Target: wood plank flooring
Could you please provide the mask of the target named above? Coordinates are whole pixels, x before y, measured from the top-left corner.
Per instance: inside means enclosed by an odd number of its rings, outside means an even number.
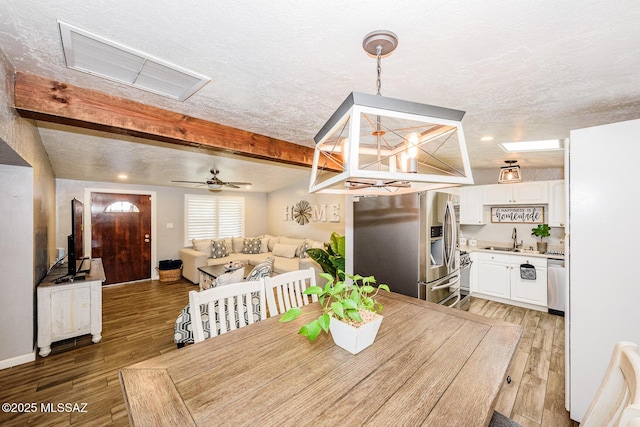
[[[161,283],[157,281],[146,281],[103,288],[103,341],[94,345],[88,336],[56,343],[52,347],[52,354],[45,358],[37,357],[36,361],[0,371],[0,402],[35,404],[36,411],[25,413],[0,413],[0,426],[45,426],[94,425],[125,426],[129,425],[118,376],[118,369],[166,352],[177,351],[173,339],[173,325],[177,316],[188,300],[188,292],[197,288],[189,282]],[[523,325],[525,333],[513,361],[510,373],[512,384],[504,384],[495,409],[526,426],[575,426],[564,409],[564,318],[543,313],[479,299],[472,299],[470,312]],[[46,407],[57,409],[59,403],[87,404],[83,412],[45,412]]]
[[[503,385],[495,409],[526,427],[568,426],[573,427],[580,425],[570,419],[565,407],[564,368],[564,317],[476,298],[472,298],[469,311],[484,316],[503,320],[524,326],[524,334],[514,357],[509,373],[512,381]]]

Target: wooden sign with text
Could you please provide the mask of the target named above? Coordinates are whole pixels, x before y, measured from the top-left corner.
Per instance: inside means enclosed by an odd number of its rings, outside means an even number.
[[[523,206],[519,207],[491,207],[491,223],[544,223],[544,206]]]

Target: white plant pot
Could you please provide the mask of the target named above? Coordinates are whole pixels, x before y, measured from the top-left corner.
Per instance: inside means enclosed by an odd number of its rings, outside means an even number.
[[[333,317],[330,318],[330,332],[335,344],[355,355],[375,342],[374,341],[382,321],[383,316],[376,314],[377,318],[357,328],[339,320]]]

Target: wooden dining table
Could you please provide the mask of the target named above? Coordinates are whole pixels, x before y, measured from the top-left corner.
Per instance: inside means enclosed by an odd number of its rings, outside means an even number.
[[[498,394],[505,381],[511,361],[522,334],[523,327],[397,294],[382,292],[378,299],[384,306],[384,318],[374,344],[355,356],[335,345],[329,335],[322,333],[313,344],[297,333],[300,326],[317,316],[320,306],[316,303],[303,307],[304,315],[289,323],[279,323],[279,315],[248,326],[121,369],[120,377],[131,426],[239,426],[327,425],[486,426],[490,421]]]

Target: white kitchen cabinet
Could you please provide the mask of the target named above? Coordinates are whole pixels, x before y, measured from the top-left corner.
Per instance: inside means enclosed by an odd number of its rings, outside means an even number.
[[[534,181],[530,182],[509,184],[496,184],[484,186],[483,202],[487,205],[516,204],[548,203],[547,181]]]
[[[549,216],[544,220],[551,226],[560,227],[564,227],[566,220],[565,197],[565,180],[554,180],[547,182],[548,188],[549,202],[547,215]]]
[[[511,273],[509,266],[508,257],[496,254],[485,254],[483,253],[479,255],[478,264],[478,292],[482,294],[508,299],[510,296],[510,289]]]
[[[547,263],[546,259],[540,258],[530,258],[517,256],[512,257],[511,272],[511,292],[510,299],[515,301],[542,306],[546,309],[547,305]],[[534,266],[536,270],[536,279],[532,280],[522,279],[520,269],[520,264],[529,264]]]
[[[460,197],[460,224],[465,225],[484,225],[483,210],[483,186],[467,186],[461,188]]]
[[[482,296],[494,297],[503,302],[510,302],[523,303],[525,307],[535,308],[542,311],[547,311],[547,275],[546,258],[538,258],[491,252],[478,252],[477,291]],[[520,269],[520,264],[532,264],[536,270],[536,280],[521,279]]]

